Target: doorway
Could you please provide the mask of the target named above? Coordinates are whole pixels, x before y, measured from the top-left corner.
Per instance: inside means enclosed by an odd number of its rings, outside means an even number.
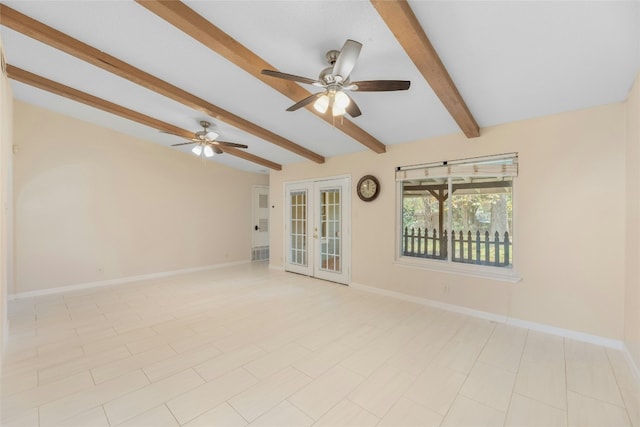
[[[313,181],[308,181],[286,184],[285,191],[287,200],[285,230],[286,238],[286,255],[285,270],[347,285],[350,281],[350,259],[351,241],[350,216],[350,177],[339,178]]]
[[[269,260],[269,188],[262,186],[252,186],[252,240],[251,261]]]

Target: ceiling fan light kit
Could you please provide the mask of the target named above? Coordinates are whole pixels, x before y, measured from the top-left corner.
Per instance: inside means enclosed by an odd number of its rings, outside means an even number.
[[[211,146],[204,144],[197,144],[191,151],[197,156],[203,156],[207,158],[211,158],[212,157],[216,154]]]
[[[314,108],[319,112],[323,114],[331,107],[332,115],[334,116],[341,116],[346,113],[346,109],[349,105],[351,101],[347,94],[341,91],[329,91],[321,95],[314,103]]]
[[[330,97],[325,94],[323,94],[315,101],[314,106],[315,109],[322,114],[324,114],[327,110],[330,102],[329,98]]]
[[[262,69],[261,74],[324,88],[324,92],[313,94],[288,108],[287,111],[295,111],[313,102],[314,109],[324,115],[330,108],[332,116],[343,116],[346,112],[352,117],[357,117],[361,115],[361,111],[355,102],[345,91],[366,91],[370,92],[408,90],[410,86],[410,81],[392,80],[381,80],[350,82],[349,77],[355,66],[362,47],[361,43],[348,39],[340,51],[334,50],[327,52],[326,58],[330,65],[321,71],[318,80],[303,77],[272,70]]]
[[[191,151],[196,155],[199,156],[202,154],[203,150],[203,148],[201,144],[194,146]]]

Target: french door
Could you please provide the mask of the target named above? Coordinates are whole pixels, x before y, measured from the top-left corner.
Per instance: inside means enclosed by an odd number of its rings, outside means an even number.
[[[350,277],[350,178],[339,178],[316,181],[309,181],[287,184],[285,189],[287,200],[287,215],[285,228],[286,236],[286,270],[348,285]]]

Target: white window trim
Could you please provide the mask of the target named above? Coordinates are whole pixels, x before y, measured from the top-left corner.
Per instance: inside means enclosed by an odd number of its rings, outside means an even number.
[[[455,262],[451,260],[437,260],[403,256],[401,244],[402,228],[403,188],[403,181],[397,179],[396,184],[396,207],[395,212],[396,222],[395,245],[395,260],[394,264],[403,267],[456,274],[461,275],[495,280],[513,283],[521,282],[521,277],[517,271],[517,262],[519,253],[518,246],[519,239],[517,238],[512,242],[513,248],[513,259],[511,268],[489,266],[468,264]],[[513,191],[512,196],[512,201],[514,208],[514,212],[518,212],[517,203],[516,179],[514,178],[512,184]],[[451,243],[449,238],[447,242],[448,249],[447,253],[451,254]],[[447,229],[451,229],[450,214],[447,218]],[[516,214],[512,219],[514,231],[516,229]],[[448,180],[449,186],[449,195],[451,192],[451,180]],[[505,156],[494,156],[494,158],[500,158]]]
[[[521,281],[521,278],[515,270],[515,265],[511,268],[507,268],[467,264],[444,260],[419,259],[414,257],[398,256],[394,264],[403,267],[456,274],[466,276],[489,279],[514,283]]]

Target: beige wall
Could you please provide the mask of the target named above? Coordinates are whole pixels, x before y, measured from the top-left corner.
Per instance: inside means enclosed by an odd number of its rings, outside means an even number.
[[[625,320],[625,342],[635,362],[636,366],[640,367],[640,234],[640,102],[640,77],[639,75],[630,94],[627,104],[627,125],[626,129],[627,133],[626,171],[627,189],[626,196],[627,204],[626,233],[627,237],[626,254]]]
[[[14,103],[14,137],[20,151],[15,155],[16,267],[16,293],[133,276],[250,260],[251,232],[251,186],[268,184],[268,176],[243,172],[185,154],[21,102]]]
[[[623,338],[625,234],[625,158],[624,103],[600,107],[483,129],[481,138],[467,139],[461,134],[388,147],[388,152],[382,155],[366,152],[329,159],[324,165],[305,163],[286,166],[281,172],[270,172],[272,200],[275,204],[271,220],[271,265],[283,268],[283,182],[347,174],[352,177],[352,282],[492,313],[615,339]],[[515,259],[522,281],[517,284],[405,267],[394,263],[396,200],[394,172],[396,166],[497,154],[519,152],[519,174],[515,189]],[[378,176],[382,188],[380,196],[373,203],[364,203],[357,198],[354,185],[361,176],[370,173]],[[443,293],[444,285],[449,285],[450,293]]]

